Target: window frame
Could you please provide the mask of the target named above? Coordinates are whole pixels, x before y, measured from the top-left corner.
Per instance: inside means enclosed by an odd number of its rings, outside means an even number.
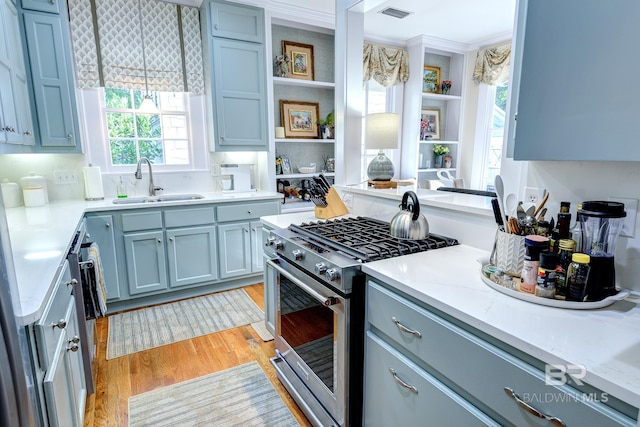
[[[136,165],[112,165],[106,117],[107,109],[105,99],[105,93],[103,88],[80,90],[80,99],[82,115],[85,151],[88,163],[101,167],[104,173],[122,174],[131,173]],[[210,166],[208,151],[208,144],[206,136],[206,120],[205,99],[204,95],[196,95],[185,93],[185,102],[187,122],[187,129],[190,160],[188,164],[174,165],[154,164],[154,172],[187,172],[208,171]],[[164,111],[169,114],[173,111]]]

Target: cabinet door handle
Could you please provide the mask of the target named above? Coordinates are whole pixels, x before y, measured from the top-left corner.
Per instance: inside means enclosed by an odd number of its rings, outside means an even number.
[[[32,131],[28,130],[22,133],[26,136],[31,136],[33,134]]]
[[[70,140],[73,138],[73,134],[70,133],[66,135],[66,137],[69,141]]]
[[[248,230],[250,229],[246,228],[243,230],[247,233],[250,231]]]
[[[52,324],[53,329],[54,328],[57,327],[61,329],[64,329],[67,325],[67,323],[65,319],[61,319],[57,322]]]
[[[397,376],[397,374],[393,368],[389,368],[389,370],[393,377],[396,382],[403,387],[408,389],[413,392],[413,393],[418,394],[418,390],[416,387],[406,383]]]
[[[397,319],[394,315],[391,319],[401,331],[411,334],[412,334],[418,338],[419,338],[423,337],[419,331],[413,330],[405,326],[399,321]]]
[[[172,242],[174,241],[174,237],[172,235],[170,238],[169,236],[169,241]]]
[[[252,213],[252,212],[253,211],[249,210],[247,211],[250,216]]]
[[[66,284],[67,286],[71,285],[72,286],[76,286],[78,284],[78,280],[74,278],[75,279],[72,279],[68,282]]]
[[[66,350],[68,351],[77,352],[79,349],[79,345],[77,343],[73,343],[68,346],[67,346]]]
[[[76,344],[80,342],[80,337],[77,335],[75,335],[70,341],[70,343],[76,343]]]
[[[159,237],[157,240],[158,243],[162,243],[162,241]]]
[[[105,223],[105,227],[108,228],[110,228],[111,224],[110,226],[110,223],[106,222],[108,223]]]
[[[563,421],[556,417],[552,417],[545,414],[536,409],[521,399],[515,392],[515,391],[508,387],[504,387],[504,390],[507,395],[515,400],[518,405],[524,410],[530,414],[534,416],[548,421],[557,427],[566,427],[566,425]]]

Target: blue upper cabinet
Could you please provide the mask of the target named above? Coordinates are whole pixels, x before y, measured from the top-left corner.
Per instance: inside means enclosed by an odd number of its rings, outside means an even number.
[[[224,2],[210,2],[208,9],[209,20],[211,24],[207,34],[210,36],[228,38],[238,40],[243,40],[258,43],[264,43],[264,15],[262,9],[252,8]]]
[[[213,136],[212,151],[268,151],[267,119],[266,71],[264,37],[264,13],[262,9],[248,6],[241,6],[223,2],[211,1],[203,3],[201,16],[204,52],[207,57],[206,82],[208,91],[209,134]]]
[[[60,8],[64,6],[63,1],[65,0],[21,0],[21,4],[23,9],[57,14],[60,14],[61,9]]]
[[[640,152],[638,118],[640,114],[640,80],[637,75],[640,64],[640,57],[637,53],[637,41],[640,37],[640,3],[636,0],[620,0],[604,4],[594,1],[572,0],[559,2],[554,0],[519,0],[516,29],[514,38],[512,88],[509,128],[509,153],[517,160],[555,160],[640,161]]]
[[[24,11],[23,16],[26,46],[30,68],[33,110],[35,111],[38,148],[39,152],[81,152],[73,70],[68,23],[63,16]]]

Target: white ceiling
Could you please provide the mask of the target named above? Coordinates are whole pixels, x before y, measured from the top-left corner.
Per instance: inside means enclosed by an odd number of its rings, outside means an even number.
[[[378,5],[365,14],[365,35],[400,41],[404,41],[422,35],[475,46],[479,46],[490,43],[495,40],[508,40],[513,28],[516,0],[390,0],[388,1],[377,1]],[[288,4],[317,11],[335,13],[335,0],[272,0],[273,3]],[[404,19],[399,19],[377,13],[388,6],[413,13]]]

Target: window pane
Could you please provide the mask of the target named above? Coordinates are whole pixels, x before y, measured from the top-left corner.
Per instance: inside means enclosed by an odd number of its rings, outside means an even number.
[[[162,142],[161,140],[140,140],[139,145],[140,157],[146,157],[154,164],[160,164],[164,163],[164,156]]]
[[[144,99],[146,92],[142,91],[135,90],[133,91],[134,103],[134,109],[139,109]],[[155,105],[158,106],[158,94],[155,92],[149,92],[149,94]]]
[[[136,114],[136,125],[138,129],[138,138],[158,138],[162,136],[162,130],[160,127],[160,117],[156,114]]]
[[[185,138],[184,140],[171,140],[165,141],[166,160],[166,164],[176,165],[179,164],[189,164],[189,146],[188,142]]]
[[[164,138],[179,139],[186,139],[187,137],[186,117],[183,115],[162,115],[162,126],[164,133]]]
[[[130,91],[125,89],[121,89],[105,88],[105,93],[106,107],[116,109],[127,109],[131,108],[132,103]]]
[[[109,135],[110,138],[125,138],[134,137],[133,118],[133,113],[121,113],[107,112],[107,123]]]
[[[136,145],[134,140],[125,140],[111,139],[110,143],[111,161],[113,165],[132,165],[137,163]]]

